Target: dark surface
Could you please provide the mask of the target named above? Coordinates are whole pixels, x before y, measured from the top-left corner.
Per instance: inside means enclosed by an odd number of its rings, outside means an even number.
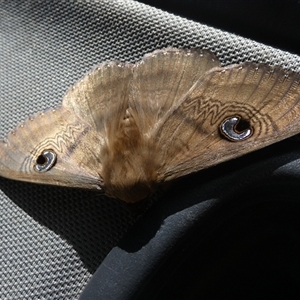
[[[261,298],[268,299],[297,299],[300,276],[300,225],[299,221],[300,211],[299,159],[300,155],[298,142],[289,140],[260,151],[210,169],[182,180],[180,184],[169,192],[164,200],[156,203],[131,230],[121,242],[110,253],[97,271],[80,299],[96,299],[100,297],[107,299],[253,299]],[[269,151],[273,151],[273,158],[268,157]]]
[[[268,45],[282,49],[300,55],[299,33],[300,23],[300,2],[296,0],[228,0],[224,1],[220,0],[168,0],[164,1],[154,0],[142,0],[142,2],[195,21],[246,37]]]

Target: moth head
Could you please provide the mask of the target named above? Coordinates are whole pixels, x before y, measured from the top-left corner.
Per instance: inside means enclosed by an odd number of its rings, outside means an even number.
[[[89,125],[78,119],[78,117],[63,107],[36,114],[8,134],[7,138],[0,142],[0,176],[17,180],[46,184],[94,189],[101,189],[101,179],[98,174],[99,170],[99,164],[96,160],[97,155],[87,155],[88,151],[97,152],[101,142],[97,140]]]

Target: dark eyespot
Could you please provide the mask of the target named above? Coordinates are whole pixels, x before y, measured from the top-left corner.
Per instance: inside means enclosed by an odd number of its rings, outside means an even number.
[[[39,155],[36,161],[37,164],[40,165],[44,165],[47,161],[47,160],[44,155],[40,154],[42,155]]]
[[[220,127],[220,131],[222,135],[226,138],[231,141],[242,141],[252,136],[253,132],[253,128],[250,124],[250,122],[238,116],[234,116],[226,119],[221,123]]]
[[[250,128],[251,126],[250,127],[250,122],[247,120],[241,118],[238,123],[237,123],[235,127],[236,131],[241,133],[242,132]]]
[[[48,171],[55,165],[57,158],[57,157],[56,153],[52,150],[44,150],[41,155],[38,156],[36,160],[36,163],[34,167],[35,171],[40,172],[44,172]]]

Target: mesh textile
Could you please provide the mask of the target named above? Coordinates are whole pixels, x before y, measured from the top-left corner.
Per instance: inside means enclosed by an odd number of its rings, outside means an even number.
[[[23,0],[0,1],[0,138],[29,115],[37,111],[58,105],[67,89],[95,65],[107,60],[137,61],[146,53],[163,47],[196,47],[209,49],[216,54],[224,65],[246,61],[264,62],[300,72],[300,57],[253,41],[182,18],[131,0],[47,1]],[[93,192],[18,182],[0,178],[0,299],[76,299],[100,263],[140,215],[140,212],[129,209],[126,205]]]

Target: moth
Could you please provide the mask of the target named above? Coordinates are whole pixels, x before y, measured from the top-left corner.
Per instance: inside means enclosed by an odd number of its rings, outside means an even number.
[[[265,64],[245,63],[222,67],[217,57],[208,50],[167,48],[146,54],[141,61],[134,64],[119,62],[106,62],[97,67],[70,89],[63,99],[61,106],[38,113],[32,116],[10,133],[0,144],[0,175],[7,178],[45,184],[101,190],[110,196],[129,202],[135,202],[147,197],[161,185],[183,176],[237,157],[294,135],[300,132],[300,74],[286,71],[279,67],[272,67]]]

